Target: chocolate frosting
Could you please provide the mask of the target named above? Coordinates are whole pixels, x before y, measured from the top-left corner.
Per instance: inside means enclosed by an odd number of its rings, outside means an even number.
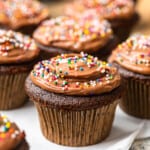
[[[39,2],[35,0],[1,0],[0,3],[0,24],[2,24],[8,26],[13,29],[17,29],[23,26],[32,24],[38,24],[43,20],[47,18],[49,16],[48,9],[43,5]]]
[[[130,18],[134,13],[135,12],[134,3],[132,0],[75,0],[74,2],[66,6],[65,11],[66,14],[70,16],[76,16],[81,17],[88,14],[92,14],[92,12],[94,16],[97,15],[98,17],[110,20],[117,19]]]
[[[126,41],[119,45],[113,52],[110,58],[109,59],[110,62],[114,62],[119,64],[121,66],[131,71],[145,75],[150,75],[150,36],[138,35],[134,35],[130,37],[126,40]]]
[[[7,117],[2,115],[0,115],[0,150],[12,150],[14,149],[24,140],[25,136],[24,132],[20,131],[20,130],[15,123],[9,121]]]
[[[9,30],[9,31],[4,30],[0,30],[0,64],[5,64],[18,63],[30,61],[37,57],[39,54],[39,50],[36,45],[33,39],[20,33]]]
[[[64,94],[67,95],[80,95],[78,96],[87,95],[96,95],[109,92],[116,88],[120,85],[120,76],[117,72],[116,68],[115,68],[111,66],[107,63],[99,60],[97,58],[87,54],[82,53],[80,54],[64,54],[60,56],[55,57],[50,60],[45,60],[41,62],[38,63],[34,68],[30,75],[30,77],[33,83],[41,88],[51,92]]]
[[[45,45],[45,46],[62,48],[66,50],[68,50],[76,52],[81,52],[81,50],[85,52],[92,53],[102,47],[105,46],[112,36],[112,31],[108,22],[104,20],[99,21],[101,20],[95,18],[91,18],[79,19],[65,16],[61,16],[54,19],[48,20],[43,22],[39,28],[35,31],[33,36],[35,40],[41,44]]]

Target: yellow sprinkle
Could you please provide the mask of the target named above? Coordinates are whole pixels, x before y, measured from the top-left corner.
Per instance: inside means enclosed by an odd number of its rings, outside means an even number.
[[[85,29],[84,32],[87,36],[89,34],[89,30]]]
[[[102,62],[103,65],[106,65],[106,62]]]
[[[10,122],[7,122],[6,125],[7,128],[10,128]]]

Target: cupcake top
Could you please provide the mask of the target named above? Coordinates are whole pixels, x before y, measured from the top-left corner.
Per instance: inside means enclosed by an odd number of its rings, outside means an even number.
[[[150,36],[138,35],[134,35],[130,37],[129,37],[126,41],[119,45],[113,52],[110,58],[108,59],[112,62],[115,62],[122,66],[123,67],[131,71],[142,74],[146,75],[150,75]]]
[[[14,149],[24,140],[25,136],[24,132],[20,131],[20,130],[15,123],[9,121],[7,117],[2,115],[0,115],[0,149],[2,150],[6,149],[4,150],[10,150]]]
[[[18,32],[15,32],[10,30],[8,31],[4,30],[0,30],[0,64],[20,63],[30,61],[37,57],[39,54],[39,50],[36,45],[33,39]]]
[[[112,36],[112,31],[108,22],[104,20],[99,21],[98,19],[94,18],[77,19],[65,16],[61,16],[54,19],[48,20],[43,22],[39,28],[35,31],[33,36],[35,40],[39,42],[41,44],[46,46],[53,47],[61,48],[66,50],[70,50],[76,52],[81,52],[81,50],[87,52],[92,53],[102,47],[109,41]]]
[[[120,76],[117,72],[116,68],[112,67],[109,63],[103,62],[92,56],[81,52],[81,54],[63,54],[59,56],[53,58],[49,60],[45,60],[38,63],[34,68],[30,75],[30,77],[33,83],[38,86],[50,92],[63,94],[68,95],[77,95],[81,96],[84,95],[98,95],[100,94],[109,92],[116,88],[120,85]]]
[[[72,3],[68,5],[67,6],[65,10],[66,14],[70,16],[75,16],[77,15],[79,17],[84,16],[86,14],[91,14],[89,13],[94,12],[94,15],[96,15],[101,18],[112,20],[115,19],[130,18],[134,12],[135,11],[134,7],[134,3],[133,0],[83,0],[77,0]]]
[[[0,3],[0,9],[1,7],[0,14],[0,24],[4,24],[4,25],[8,26],[13,29],[17,29],[23,26],[35,24],[41,23],[40,22],[49,16],[48,11],[48,9],[43,5],[39,2],[35,0],[1,0]]]

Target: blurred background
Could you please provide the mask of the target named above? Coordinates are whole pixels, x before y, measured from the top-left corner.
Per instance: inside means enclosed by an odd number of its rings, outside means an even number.
[[[140,15],[140,17],[141,17],[139,22],[134,29],[133,32],[138,32],[146,34],[150,34],[150,0],[138,0],[138,2],[136,8]],[[69,1],[73,1],[71,0],[40,0],[47,4],[50,9],[51,16],[56,17],[54,16],[62,15],[63,13],[63,8],[65,4]]]

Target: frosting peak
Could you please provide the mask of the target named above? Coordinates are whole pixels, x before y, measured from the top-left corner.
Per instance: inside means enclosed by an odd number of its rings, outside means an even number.
[[[110,61],[115,62],[116,62],[127,69],[141,74],[150,75],[150,36],[138,35],[133,35],[124,42],[117,47],[113,52],[111,58],[110,56]]]
[[[100,61],[97,58],[87,54],[82,53],[80,54],[64,54],[60,56],[55,57],[50,60],[46,60],[38,63],[34,68],[30,75],[31,79],[33,82],[35,84],[46,90],[51,91],[49,92],[59,93],[67,95],[94,95],[103,93],[111,91],[120,85],[120,77],[117,72],[116,68],[111,67],[108,63]]]
[[[24,62],[29,61],[36,57],[39,53],[39,51],[33,39],[20,33],[9,30],[9,31],[4,30],[0,30],[0,64],[15,63]]]

